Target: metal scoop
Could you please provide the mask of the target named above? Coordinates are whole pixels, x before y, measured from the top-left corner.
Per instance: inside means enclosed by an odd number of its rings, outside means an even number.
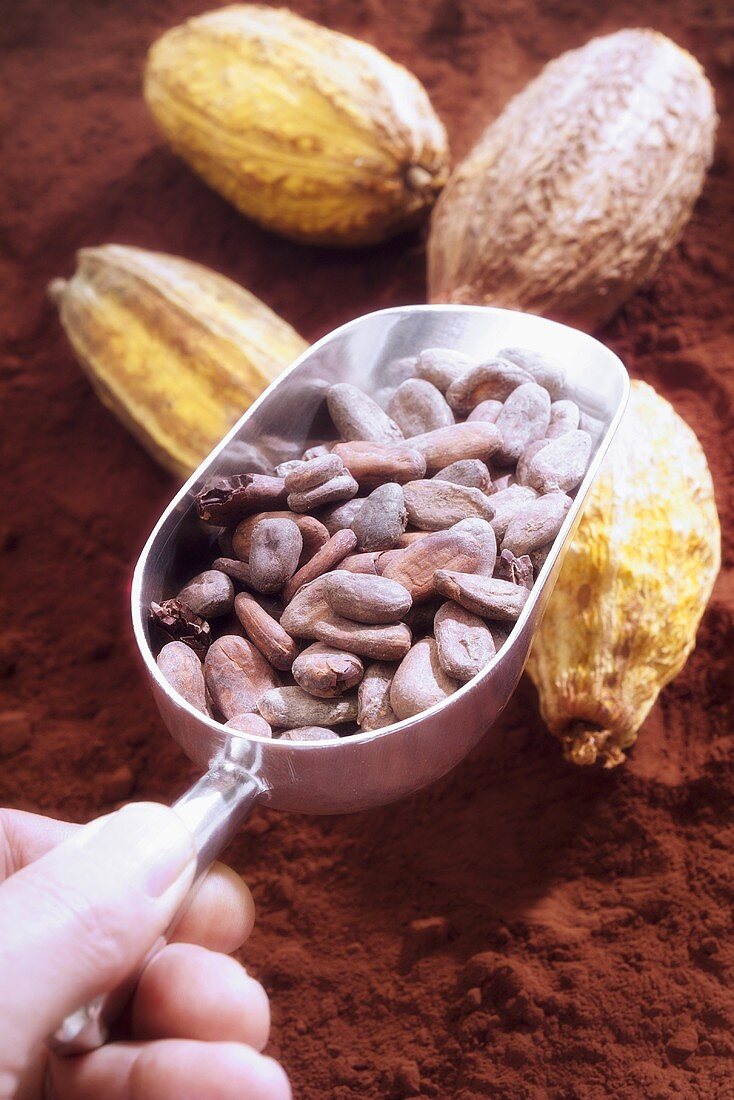
[[[314,344],[252,406],[172,500],[147,541],[134,573],[131,596],[134,631],[157,705],[173,737],[206,774],[174,805],[196,838],[200,877],[259,801],[280,810],[326,814],[346,813],[385,804],[416,791],[447,773],[481,740],[505,707],[520,678],[534,635],[599,467],[624,411],[629,389],[627,372],[615,354],[587,334],[536,316],[492,308],[449,306],[413,306],[382,310],[349,322]],[[233,732],[191,707],[170,687],[156,667],[147,612],[151,601],[174,595],[195,572],[210,566],[215,535],[202,527],[193,504],[194,493],[212,476],[258,469],[298,456],[309,446],[334,433],[325,410],[325,391],[334,382],[352,382],[380,401],[401,381],[399,360],[430,347],[450,347],[482,360],[511,344],[546,353],[566,366],[567,392],[600,426],[591,463],[561,530],[509,639],[481,674],[434,708],[389,727],[333,740],[306,742],[272,740]],[[114,1011],[109,998],[102,998],[69,1017],[57,1034],[55,1047],[71,1053],[92,1049],[106,1040],[106,1023]]]

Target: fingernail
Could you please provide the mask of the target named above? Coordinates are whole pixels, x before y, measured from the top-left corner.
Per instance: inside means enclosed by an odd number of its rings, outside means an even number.
[[[119,867],[121,875],[127,872],[140,890],[152,899],[160,898],[183,876],[193,876],[196,856],[192,836],[178,816],[167,807],[154,803],[132,803],[99,821],[93,822],[81,829],[74,839],[100,859],[109,858],[110,862]]]

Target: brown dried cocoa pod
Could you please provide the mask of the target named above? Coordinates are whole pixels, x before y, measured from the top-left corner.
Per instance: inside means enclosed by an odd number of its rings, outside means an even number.
[[[470,611],[486,618],[504,621],[515,621],[519,616],[530,594],[527,588],[500,579],[448,570],[440,570],[436,577],[436,588],[443,595]]]
[[[177,598],[197,614],[206,619],[218,618],[228,613],[232,609],[234,597],[234,587],[229,576],[215,569],[209,569],[195,576],[179,591]]]
[[[228,719],[240,714],[257,710],[258,701],[265,692],[278,686],[280,681],[275,671],[252,643],[236,635],[225,635],[212,643],[204,663],[205,682],[210,696],[218,710]]]
[[[491,491],[492,485],[491,475],[486,464],[479,459],[465,459],[451,463],[433,475],[434,479],[446,481],[456,484],[478,489],[485,494]]]
[[[502,542],[502,550],[507,549],[517,556],[528,554],[553,541],[560,530],[572,501],[565,493],[553,492],[544,495],[529,503],[512,517],[507,526]]]
[[[461,683],[467,683],[486,666],[495,654],[495,647],[491,632],[483,619],[452,601],[446,601],[438,610],[434,619],[434,629],[439,663],[446,674]]]
[[[434,478],[427,480],[413,481],[403,486],[404,498],[410,524],[418,529],[430,531],[444,530],[465,518],[474,517],[490,519],[493,513],[489,500],[482,490]]]
[[[270,594],[280,591],[286,582],[296,571],[303,548],[303,539],[300,531],[293,519],[263,519],[253,529],[250,543],[249,562],[251,578],[251,585],[255,590],[264,594]]]
[[[533,588],[534,580],[533,564],[528,554],[517,556],[507,549],[503,549],[500,555],[497,566],[497,577],[525,587],[529,590]]]
[[[591,450],[591,437],[585,431],[575,430],[566,433],[551,441],[536,454],[528,464],[527,473],[527,481],[534,488],[544,494],[556,491],[569,492],[578,486],[583,479],[588,467]]]
[[[286,504],[285,479],[261,474],[248,473],[214,478],[196,494],[195,501],[200,518],[205,522],[218,525],[233,525],[252,513],[282,507]]]
[[[306,727],[295,728],[279,731],[278,740],[285,741],[310,741],[333,740],[340,740],[339,734],[329,728],[318,726],[304,726]]]
[[[552,400],[556,401],[562,397],[565,386],[565,368],[563,364],[544,353],[540,353],[532,350],[513,346],[501,349],[498,353],[498,357],[513,363],[528,373],[535,382],[547,390]]]
[[[496,400],[504,402],[511,392],[520,385],[534,381],[533,377],[526,371],[507,360],[497,357],[479,364],[454,381],[446,392],[447,401],[453,410],[460,415],[467,415],[479,404],[488,400]]]
[[[403,720],[420,713],[451,696],[458,688],[457,682],[448,676],[439,663],[437,647],[434,638],[424,638],[416,642],[398,667],[392,680],[390,691],[390,704],[398,720]]]
[[[402,487],[394,483],[387,483],[373,490],[364,502],[352,521],[352,529],[356,535],[358,548],[363,551],[384,550],[393,548],[405,530],[408,520]]]
[[[410,609],[412,602],[410,595],[402,585],[383,576],[373,576],[345,571],[337,571],[326,575],[321,591],[326,601],[335,613],[351,621],[370,624],[381,624],[394,623],[402,619]]]
[[[331,700],[318,699],[298,686],[277,687],[265,692],[259,701],[259,710],[264,719],[273,727],[297,728],[301,726],[331,726],[355,721],[357,713],[357,703],[356,694]]]
[[[419,450],[407,444],[383,444],[366,441],[354,441],[335,445],[334,452],[339,455],[352,476],[362,488],[371,489],[385,482],[395,482],[400,484],[423,476],[426,471],[426,462]]]
[[[209,623],[194,612],[179,600],[174,598],[157,603],[153,601],[150,606],[151,621],[173,640],[180,641],[190,647],[197,656],[203,660],[211,642],[211,629]]]
[[[507,398],[495,422],[502,435],[502,442],[494,457],[498,465],[515,465],[529,443],[545,437],[549,425],[551,405],[548,391],[533,381],[517,387]]]
[[[250,593],[242,592],[235,597],[235,613],[248,638],[273,667],[282,671],[288,671],[299,652],[299,646],[295,641],[283,628],[257,601]]]
[[[503,402],[495,399],[488,399],[481,402],[472,409],[467,418],[469,422],[478,420],[495,423],[503,406]]]
[[[219,557],[215,559],[212,565],[213,568],[225,574],[232,579],[245,586],[249,586],[251,582],[250,568],[248,563],[234,558]]]
[[[301,586],[314,580],[323,574],[332,571],[355,548],[357,540],[353,530],[340,530],[335,533],[286,583],[283,589],[283,598],[287,601],[291,600]]]
[[[280,622],[289,634],[323,642],[328,645],[376,660],[400,660],[410,647],[411,641],[411,631],[402,623],[387,625],[362,625],[346,619],[332,611],[323,594],[323,588],[327,574],[302,587],[285,610]]]
[[[390,703],[390,687],[397,665],[386,662],[373,662],[366,670],[358,689],[358,707],[357,722],[364,731],[371,731],[383,728],[397,721]]]
[[[267,738],[272,738],[272,730],[269,724],[258,714],[248,712],[235,716],[227,721],[224,725],[228,728],[236,730],[250,736],[257,736]]]
[[[545,436],[549,440],[579,428],[580,418],[580,410],[576,403],[567,399],[554,401],[551,406],[550,419]]]
[[[454,415],[440,390],[431,383],[423,379],[412,378],[403,382],[394,392],[388,404],[388,412],[400,428],[404,437],[417,435],[455,423]]]
[[[412,437],[405,442],[407,446],[419,452],[424,457],[426,469],[425,473],[432,474],[452,463],[463,459],[478,458],[485,461],[493,455],[501,443],[501,435],[495,425],[480,421],[457,424]],[[404,480],[416,480],[424,474],[420,474]]]
[[[332,536],[345,528],[351,528],[353,521],[367,498],[363,497],[355,497],[328,507],[320,512],[318,517]]]
[[[204,714],[208,714],[205,680],[201,662],[190,646],[178,641],[171,641],[164,645],[155,661],[161,673],[171,687],[193,707]]]
[[[303,551],[300,565],[309,558],[329,540],[329,533],[325,526],[314,516],[292,513],[288,511],[277,511],[273,512],[260,512],[241,521],[234,530],[232,539],[234,552],[242,561],[249,561],[252,534],[256,525],[265,519],[287,519],[295,523],[300,531],[303,542]]]
[[[435,576],[437,570],[443,568],[471,571],[480,561],[482,552],[477,540],[469,533],[451,528],[445,531],[434,532],[403,550],[387,565],[382,575],[403,585],[411,595],[414,603],[427,601],[436,593]]]
[[[330,416],[341,438],[346,441],[361,440],[384,443],[402,440],[403,436],[401,429],[375,401],[360,389],[348,383],[341,383],[330,386],[327,395],[327,404]]]
[[[461,352],[444,348],[429,348],[422,351],[418,356],[415,371],[416,376],[434,385],[443,395],[454,380],[460,377],[477,364],[476,360]]]
[[[502,540],[510,522],[515,516],[524,513],[528,506],[537,499],[536,491],[527,486],[515,484],[500,490],[495,493],[489,498],[493,509],[493,515],[490,522],[498,541]]]
[[[293,662],[292,673],[297,685],[310,694],[319,698],[336,698],[357,685],[363,677],[364,667],[359,657],[347,651],[335,649],[322,643],[315,643],[303,650]]]
[[[546,446],[550,443],[550,439],[546,438],[532,441],[525,449],[519,459],[515,471],[515,479],[517,484],[524,486],[529,487],[527,477],[530,464],[535,456]]]
[[[453,530],[459,532],[464,532],[471,535],[476,541],[479,552],[479,556],[474,567],[471,571],[480,575],[492,576],[497,558],[497,541],[492,524],[478,517],[472,517],[461,521],[454,525]]]

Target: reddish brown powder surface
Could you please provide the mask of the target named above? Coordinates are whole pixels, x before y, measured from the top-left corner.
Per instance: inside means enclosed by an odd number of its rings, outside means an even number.
[[[607,775],[572,769],[543,729],[532,688],[525,683],[473,759],[433,788],[401,804],[352,817],[321,820],[257,813],[228,856],[253,886],[261,916],[244,956],[272,993],[275,1051],[289,1069],[298,1098],[411,1097],[583,1100],[734,1097],[732,656],[734,645],[732,533],[734,354],[732,279],[727,267],[734,178],[734,23],[726,0],[562,0],[543,6],[531,0],[299,0],[299,12],[363,37],[415,68],[447,124],[455,154],[461,155],[507,99],[558,52],[621,26],[652,25],[698,55],[716,86],[721,123],[716,164],[687,233],[648,291],[639,294],[602,334],[635,373],[656,385],[698,432],[712,464],[725,532],[725,564],[693,658],[656,707],[627,766]],[[364,252],[310,251],[265,235],[234,212],[164,148],[139,96],[145,48],[163,29],[207,6],[199,0],[17,1],[4,17],[1,110],[7,135],[0,187],[0,292],[3,506],[0,515],[0,706],[23,710],[33,723],[31,741],[1,764],[0,801],[82,820],[128,796],[169,799],[182,790],[192,770],[162,727],[142,680],[128,626],[127,592],[132,562],[173,486],[93,397],[43,296],[48,279],[71,272],[76,247],[112,241],[159,248],[206,263],[250,287],[310,339],[367,310],[424,299],[424,248],[419,234]]]

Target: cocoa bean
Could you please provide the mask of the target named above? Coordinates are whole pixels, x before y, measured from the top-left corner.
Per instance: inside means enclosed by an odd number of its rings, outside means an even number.
[[[335,649],[322,643],[316,643],[303,650],[293,662],[292,671],[296,683],[311,695],[321,698],[334,698],[342,695],[360,682],[364,673],[364,666],[359,657],[346,651]]]
[[[232,579],[245,586],[249,586],[251,582],[251,576],[249,564],[246,562],[231,558],[220,557],[215,559],[213,563],[213,569],[217,570],[225,574]]]
[[[196,494],[195,501],[200,518],[205,522],[218,525],[231,525],[237,523],[247,515],[264,510],[282,507],[286,502],[285,482],[282,478],[253,473],[213,478]]]
[[[495,425],[480,421],[457,424],[412,437],[405,444],[420,453],[424,457],[427,474],[432,474],[452,463],[463,459],[478,458],[486,461],[497,449],[501,442],[501,435]],[[424,475],[420,474],[404,480],[415,480]]]
[[[395,549],[404,549],[430,534],[430,532],[418,531],[406,531],[400,538]]]
[[[439,663],[436,643],[433,638],[424,638],[415,643],[402,661],[394,675],[390,689],[390,704],[398,720],[403,720],[420,713],[450,697],[457,689],[458,683],[448,676]]]
[[[475,567],[471,571],[480,575],[493,576],[497,555],[497,542],[493,527],[490,523],[480,518],[467,518],[454,525],[453,530],[459,532],[466,532],[474,538],[478,546],[479,554]]]
[[[446,674],[461,683],[468,682],[486,666],[495,654],[495,647],[491,632],[484,620],[451,600],[441,606],[435,616],[434,629],[439,663]]]
[[[372,398],[355,386],[345,383],[330,386],[327,396],[327,404],[330,416],[339,434],[344,441],[363,440],[384,443],[388,443],[402,439],[403,434],[399,427]]]
[[[279,464],[275,468],[275,472],[276,476],[281,477],[285,479],[289,474],[299,469],[304,463],[304,458],[292,459]]]
[[[397,719],[390,704],[390,687],[397,665],[385,662],[376,662],[369,665],[358,688],[358,707],[357,722],[364,731],[371,731],[383,728],[394,723]]]
[[[299,530],[303,541],[303,552],[300,564],[307,560],[329,540],[329,533],[324,524],[312,516],[291,513],[290,511],[259,512],[238,524],[233,533],[233,546],[236,556],[243,561],[249,561],[252,534],[256,525],[265,519],[286,519],[295,523]]]
[[[225,635],[212,643],[204,663],[204,677],[209,694],[218,710],[228,719],[243,713],[255,711],[259,700],[265,692],[278,686],[279,680],[275,671],[259,652],[253,644],[236,635]]]
[[[414,481],[406,484],[403,488],[405,503],[409,521],[413,526],[422,530],[432,531],[443,530],[469,516],[490,519],[493,513],[487,496],[479,489],[433,478],[429,480]]]
[[[572,501],[565,493],[555,492],[546,494],[527,504],[511,518],[502,540],[502,549],[506,549],[518,556],[528,554],[554,540],[564,521]]]
[[[255,525],[251,537],[249,562],[252,587],[260,593],[271,594],[280,591],[286,582],[296,571],[303,547],[302,535],[296,523],[289,519],[265,519]]]
[[[547,439],[552,439],[571,431],[578,429],[580,418],[580,411],[577,405],[572,400],[557,400],[551,405],[550,420],[548,428],[545,434]]]
[[[360,553],[352,554],[345,557],[337,566],[337,570],[343,570],[355,573],[363,573],[373,575],[378,575],[377,564],[382,551],[372,551]]]
[[[365,441],[335,444],[334,453],[339,455],[352,476],[362,488],[371,489],[385,482],[395,482],[400,484],[423,476],[426,471],[426,462],[420,451],[407,444],[383,444]]]
[[[453,349],[437,348],[430,348],[422,351],[418,356],[415,371],[416,376],[434,385],[440,392],[444,394],[453,381],[460,377],[475,365],[477,361],[466,355]]]
[[[344,464],[338,456],[330,453],[302,462],[285,477],[285,485],[288,495],[304,493],[325,483],[333,478],[345,474]]]
[[[203,659],[211,642],[211,629],[209,623],[177,599],[169,599],[161,603],[151,602],[150,609],[151,621],[173,640],[180,641],[190,647],[199,658]]]
[[[503,402],[495,399],[489,399],[479,403],[471,412],[466,419],[470,422],[478,420],[492,423],[496,422],[498,416],[503,406]]]
[[[401,623],[390,625],[363,625],[344,618],[333,611],[323,595],[323,588],[327,577],[333,574],[326,574],[300,589],[286,608],[281,619],[281,625],[292,636],[309,638],[352,653],[377,660],[400,660],[410,647],[411,637],[409,628]]]
[[[249,736],[256,736],[266,738],[272,738],[272,730],[270,726],[259,714],[251,713],[243,713],[228,720],[225,724],[226,727],[243,733]]]
[[[490,492],[492,484],[491,476],[487,465],[479,459],[465,459],[454,462],[440,470],[433,477],[437,480],[441,480],[451,482],[455,484],[479,489],[483,494]]]
[[[486,618],[512,622],[518,618],[529,596],[529,591],[524,587],[499,579],[441,569],[436,575],[436,588],[443,595],[459,604],[467,610]]]
[[[537,499],[536,491],[529,487],[520,485],[512,485],[498,491],[489,498],[493,511],[493,515],[490,522],[498,541],[502,540],[510,522],[515,515],[522,514],[531,503]]]
[[[550,398],[547,391],[536,383],[530,382],[517,387],[508,397],[495,423],[502,436],[502,442],[495,455],[495,461],[501,465],[514,465],[518,460],[529,443],[545,437],[550,421]]]
[[[177,598],[197,614],[206,619],[213,619],[226,614],[232,609],[234,597],[234,587],[229,576],[215,569],[210,569],[199,574],[190,580],[180,591]]]
[[[423,379],[413,378],[402,383],[395,391],[388,405],[388,411],[405,437],[421,434],[454,423],[454,415],[439,389]]]
[[[273,667],[282,671],[288,671],[299,652],[298,644],[283,628],[249,593],[242,592],[235,599],[235,612],[248,638]]]
[[[562,397],[565,385],[565,367],[549,356],[528,349],[517,347],[508,347],[500,350],[497,356],[514,364],[527,372],[535,382],[547,390],[552,400],[557,400]]]
[[[351,528],[353,520],[365,502],[366,497],[354,497],[354,498],[326,508],[319,514],[319,518],[331,536],[346,528]]]
[[[295,512],[303,513],[310,512],[334,501],[342,501],[355,496],[359,489],[359,485],[350,473],[346,473],[333,477],[329,480],[304,492],[289,494],[287,499],[289,508]]]
[[[335,613],[351,621],[370,624],[384,624],[398,622],[410,609],[412,602],[410,595],[402,585],[383,576],[373,576],[345,571],[337,571],[326,575],[321,591],[326,601]]]
[[[358,548],[363,551],[384,550],[394,548],[406,528],[408,519],[402,487],[394,483],[387,483],[375,489],[366,499],[352,521],[352,529],[356,535]]]
[[[200,659],[187,644],[177,641],[172,641],[165,644],[158,655],[156,663],[161,673],[171,687],[193,707],[204,714],[208,714],[204,674]]]
[[[334,569],[356,546],[357,538],[353,531],[344,529],[336,532],[286,583],[283,589],[283,596],[286,601],[290,601],[301,586]]]
[[[332,730],[325,727],[317,726],[306,726],[304,727],[284,730],[278,734],[278,740],[285,741],[303,741],[340,740],[339,734]]]
[[[549,493],[555,491],[569,492],[578,486],[585,474],[588,466],[591,449],[591,437],[584,431],[574,429],[554,439],[538,452],[528,464],[527,475],[528,483],[542,493]]]
[[[323,442],[321,443],[312,445],[304,451],[301,457],[301,461],[309,461],[315,458],[320,457],[331,452],[333,446],[333,442]]]
[[[550,443],[550,439],[546,438],[532,441],[525,449],[520,457],[515,470],[515,479],[518,485],[528,486],[528,472],[533,458],[546,446]]]
[[[488,400],[504,401],[514,389],[523,384],[535,380],[529,373],[507,360],[497,357],[486,361],[472,368],[452,383],[446,394],[447,401],[456,414],[467,415],[479,404]]]
[[[272,689],[264,693],[259,701],[259,710],[264,719],[273,727],[284,727],[289,729],[313,726],[331,726],[355,721],[357,713],[357,700],[355,695],[332,700],[318,699],[308,693],[298,686],[287,686]]]
[[[435,580],[436,571],[442,568],[472,571],[481,560],[482,551],[477,540],[469,533],[451,528],[445,531],[434,532],[403,550],[387,565],[382,575],[401,584],[407,589],[415,603],[429,600],[436,593]]]

